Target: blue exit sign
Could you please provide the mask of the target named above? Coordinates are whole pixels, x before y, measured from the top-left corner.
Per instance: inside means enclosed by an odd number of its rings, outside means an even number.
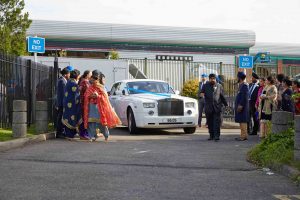
[[[253,56],[239,56],[239,68],[253,68]]]
[[[27,42],[28,48],[28,52],[37,53],[44,53],[45,51],[45,38],[35,37],[28,37],[27,41],[28,43]]]

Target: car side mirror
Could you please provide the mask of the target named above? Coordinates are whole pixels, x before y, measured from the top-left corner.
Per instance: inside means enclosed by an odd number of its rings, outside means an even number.
[[[122,89],[122,95],[127,95],[125,88],[123,91]]]
[[[175,90],[175,94],[178,95],[181,93],[177,90]]]

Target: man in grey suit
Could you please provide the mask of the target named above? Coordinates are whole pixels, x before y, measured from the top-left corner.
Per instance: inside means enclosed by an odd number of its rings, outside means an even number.
[[[199,83],[199,87],[197,97],[198,95],[198,107],[199,115],[198,122],[198,126],[201,127],[202,121],[202,116],[205,106],[205,101],[204,96],[201,95],[201,92],[204,85],[206,84],[207,80],[206,80],[208,76],[206,75],[208,74],[203,73],[201,76],[201,81]],[[207,124],[207,119],[206,121],[206,126]]]
[[[228,105],[223,93],[223,89],[222,85],[216,82],[216,75],[214,74],[210,74],[209,77],[209,81],[204,85],[202,89],[201,94],[205,99],[205,112],[207,120],[209,132],[210,136],[208,140],[214,140],[217,142],[220,138],[221,115],[223,105],[228,106]]]

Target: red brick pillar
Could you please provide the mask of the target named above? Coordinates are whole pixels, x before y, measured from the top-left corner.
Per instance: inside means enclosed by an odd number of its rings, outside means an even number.
[[[278,60],[277,65],[277,72],[278,74],[283,73],[283,64],[282,60]]]
[[[246,72],[246,79],[247,83],[251,83],[252,81],[252,75],[253,69],[247,69]]]
[[[249,83],[253,82],[252,81],[252,73],[253,69],[250,69],[238,68],[238,72],[244,72],[246,75],[246,81]]]

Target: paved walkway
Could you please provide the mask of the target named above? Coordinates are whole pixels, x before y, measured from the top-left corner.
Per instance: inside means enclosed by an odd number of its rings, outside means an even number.
[[[258,142],[258,137],[252,136],[248,142],[237,142],[233,140],[238,134],[238,130],[223,130],[220,142],[207,141],[207,129],[198,129],[196,134],[189,135],[181,134],[182,130],[162,131],[149,130],[134,136],[128,135],[126,128],[118,128],[111,132],[110,142],[104,143],[101,138],[99,142],[82,142],[59,140],[52,140],[18,149],[0,153],[0,200],[28,199],[32,200],[39,199],[127,199],[202,199],[216,200],[225,199],[247,199],[251,200],[264,199],[295,199],[299,197],[289,195],[300,195],[300,190],[287,178],[277,174],[269,175],[246,161],[245,157],[247,150]]]

